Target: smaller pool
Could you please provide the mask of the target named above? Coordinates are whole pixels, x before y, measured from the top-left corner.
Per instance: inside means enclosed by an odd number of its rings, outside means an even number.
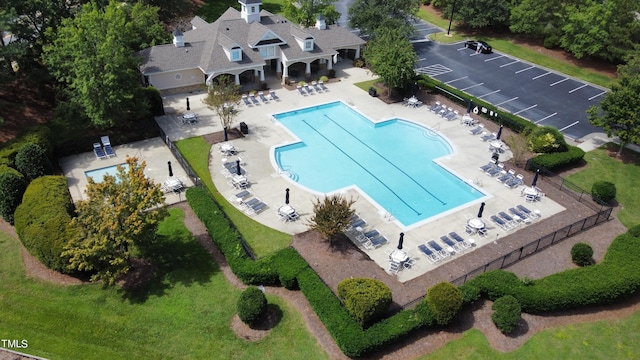
[[[102,182],[105,175],[116,176],[117,172],[117,165],[112,165],[114,166],[105,167],[89,171],[85,171],[85,175],[87,178],[91,177],[96,182]],[[118,165],[122,166],[125,170],[128,170],[128,164],[124,163]]]

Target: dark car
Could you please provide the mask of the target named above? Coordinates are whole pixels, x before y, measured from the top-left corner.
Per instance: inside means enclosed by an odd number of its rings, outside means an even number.
[[[464,44],[465,47],[476,51],[477,52],[481,52],[487,54],[492,52],[492,50],[491,46],[487,43],[483,41],[479,40],[466,40]]]

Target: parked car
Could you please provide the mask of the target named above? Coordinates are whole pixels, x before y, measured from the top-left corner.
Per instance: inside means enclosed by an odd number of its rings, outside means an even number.
[[[487,43],[483,41],[479,40],[469,40],[465,41],[464,46],[467,48],[487,54],[492,52],[492,50],[491,46]]]

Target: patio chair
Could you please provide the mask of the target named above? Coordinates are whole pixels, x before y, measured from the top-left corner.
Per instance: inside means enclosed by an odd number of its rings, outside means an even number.
[[[307,82],[304,87],[306,91],[309,95],[312,95],[313,93],[313,89]]]
[[[442,108],[440,101],[437,101],[428,109],[432,112],[437,114]]]
[[[276,94],[274,90],[270,90],[269,93],[269,98],[274,101],[278,101],[280,100],[278,96]]]
[[[249,100],[247,95],[245,94],[243,94],[242,97],[242,99],[245,105],[247,106],[251,106],[252,104]]]
[[[492,222],[493,222],[499,227],[503,230],[507,232],[511,230],[512,230],[513,227],[508,224],[497,216],[495,215],[491,215],[490,218]]]
[[[494,132],[494,133],[487,134],[489,133],[485,133],[479,138],[483,141],[486,142],[494,140],[497,138],[497,133]]]
[[[320,92],[322,92],[322,89],[321,88],[316,81],[312,81],[312,85],[314,90],[319,93]]]
[[[515,188],[524,184],[523,181],[523,175],[521,174],[517,174],[515,178],[508,181],[503,184],[510,189],[511,189]]]
[[[538,214],[531,211],[523,205],[517,205],[517,208],[533,220],[540,218]]]
[[[399,272],[401,265],[400,263],[395,262],[392,261],[391,263],[390,261],[390,265],[388,269],[388,272],[395,275]]]
[[[497,166],[495,162],[492,160],[486,164],[479,167],[480,170],[484,172],[486,172],[496,167]]]
[[[357,217],[357,215],[356,214],[356,218],[351,220],[351,222],[349,223],[345,229],[345,232],[352,232],[356,231],[357,228],[361,228],[367,224],[365,220],[361,218]]]
[[[505,183],[515,178],[515,170],[511,169],[503,174],[502,174],[497,178],[495,179],[499,182],[504,184]]]
[[[445,258],[451,255],[443,249],[439,244],[432,240],[427,242],[428,246],[436,252],[440,257]]]
[[[477,234],[481,237],[484,237],[488,235],[488,229],[484,228],[482,228],[477,230]]]
[[[388,240],[383,236],[381,235],[379,235],[375,237],[370,239],[370,241],[376,249],[386,244],[388,244]]]
[[[355,238],[360,242],[370,240],[375,237],[381,234],[375,229],[359,235]]]
[[[452,239],[458,243],[463,249],[467,249],[471,247],[471,244],[464,240],[464,238],[463,238],[455,232],[450,232],[449,235]]]
[[[102,136],[101,139],[102,144],[104,149],[104,151],[107,157],[114,157],[116,156],[115,152],[112,147],[110,141],[109,136]]]
[[[388,247],[387,246],[384,250],[385,255],[390,256],[395,250],[395,249]]]
[[[259,199],[254,197],[246,201],[242,201],[241,204],[243,207],[248,208],[249,208],[261,202]]]
[[[259,90],[258,95],[260,99],[263,103],[268,103],[268,99],[264,96],[264,92]]]
[[[415,265],[415,259],[411,258],[410,258],[403,263],[403,267],[408,270],[410,270],[415,267],[415,268],[419,268],[417,267],[419,266]]]
[[[469,133],[472,135],[477,135],[483,132],[484,130],[484,126],[483,124],[479,124],[474,128],[469,130]]]
[[[93,146],[93,150],[95,155],[97,159],[106,159],[107,157],[100,143],[94,143]]]
[[[258,214],[265,210],[268,206],[263,202],[259,201],[259,202],[249,207],[245,210],[245,213],[250,216],[253,216]]]
[[[506,213],[502,211],[499,211],[497,215],[503,219],[510,225],[515,228],[516,227],[520,225],[520,223],[515,219]]]
[[[510,213],[519,218],[525,223],[531,223],[532,220],[527,215],[520,211],[512,207],[508,209]]]
[[[430,249],[424,244],[420,244],[417,248],[418,248],[419,252],[423,254],[427,259],[433,263],[435,263],[441,259]]]
[[[487,175],[492,176],[492,177],[497,176],[502,172],[504,168],[504,164],[500,163],[492,169],[489,170],[485,172]]]
[[[297,89],[299,93],[303,96],[306,96],[307,94],[304,90],[301,85],[297,85]]]
[[[462,249],[457,243],[450,239],[447,235],[444,235],[440,237],[443,243],[452,248],[457,252],[460,252]]]
[[[318,83],[321,89],[326,92],[327,91],[329,90],[325,85],[323,81],[321,79]]]

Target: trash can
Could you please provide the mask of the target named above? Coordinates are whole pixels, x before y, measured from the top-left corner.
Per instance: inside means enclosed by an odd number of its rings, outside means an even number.
[[[246,123],[245,122],[241,122],[240,125],[240,131],[244,134],[248,134],[248,127]]]
[[[372,87],[370,87],[368,91],[370,96],[375,97],[377,96],[377,92],[376,88]]]

